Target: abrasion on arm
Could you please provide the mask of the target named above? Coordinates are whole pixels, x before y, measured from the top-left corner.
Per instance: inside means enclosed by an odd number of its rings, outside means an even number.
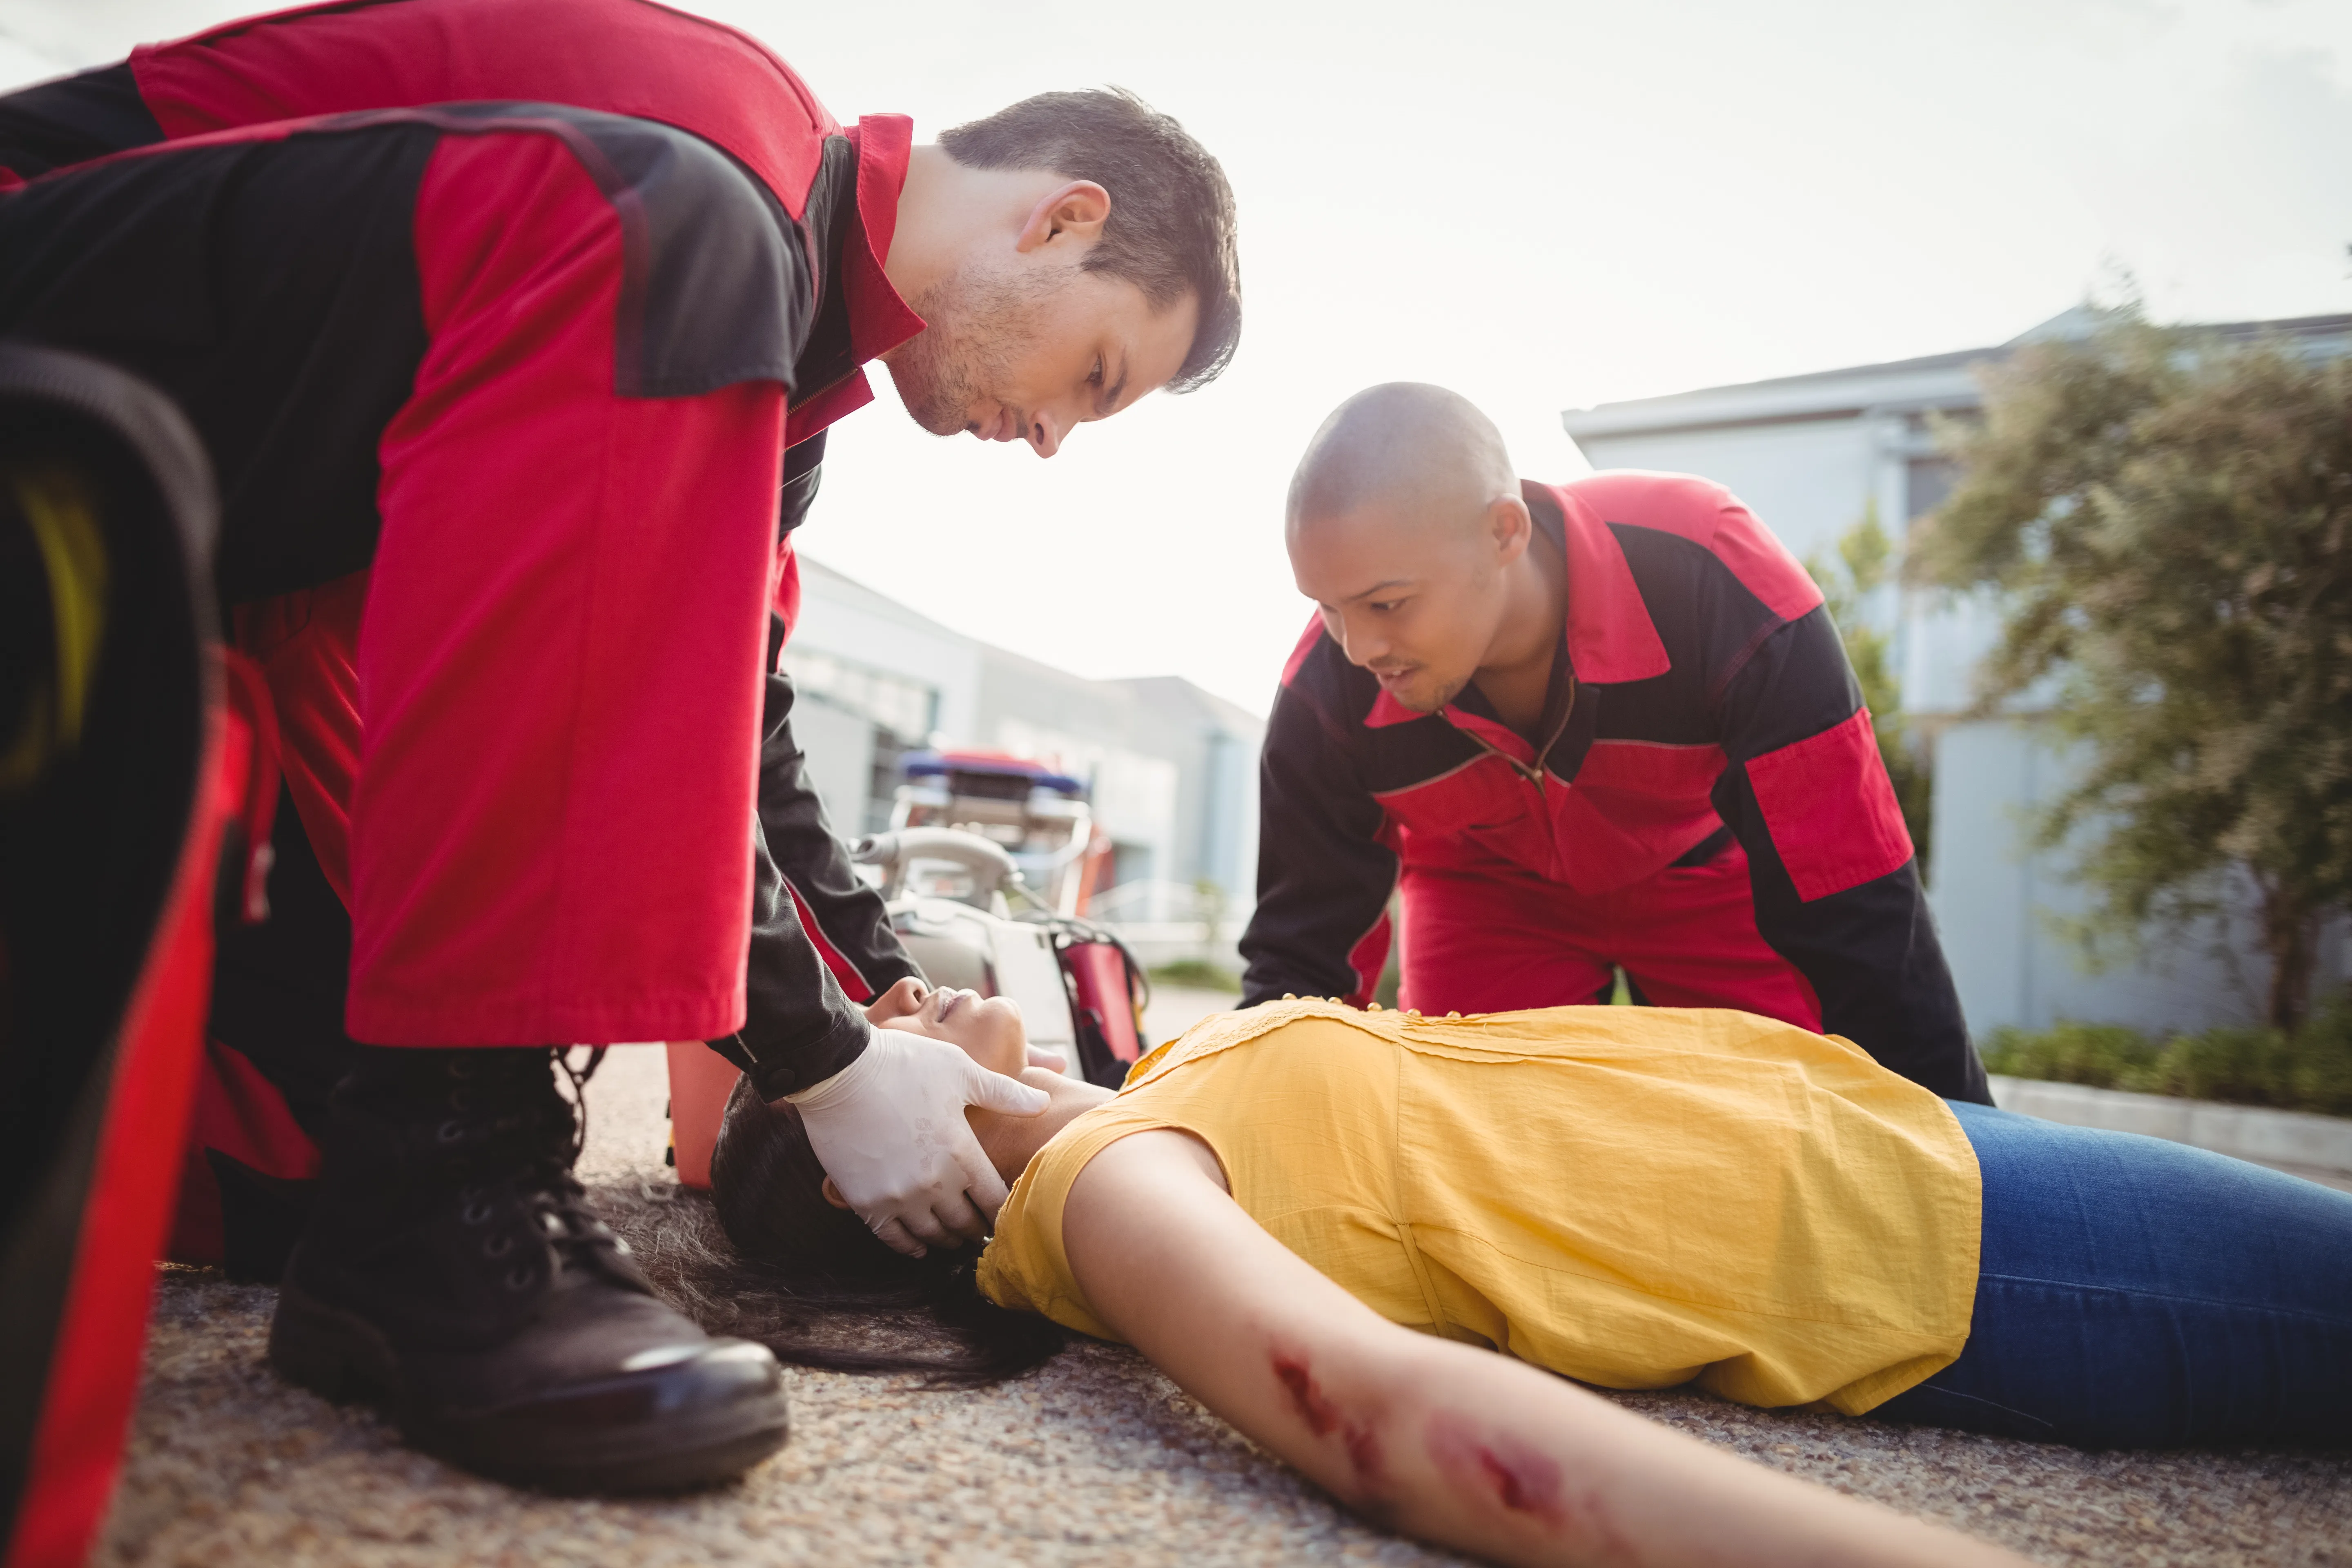
[[[1167,1129],[1123,1138],[1090,1161],[1070,1189],[1062,1234],[1073,1275],[1097,1317],[1209,1407],[1378,1524],[1510,1563],[2015,1565],[2021,1561],[2000,1550],[1770,1471],[1655,1425],[1528,1363],[1412,1331],[1380,1317],[1265,1233],[1226,1194],[1214,1154],[1191,1134]]]

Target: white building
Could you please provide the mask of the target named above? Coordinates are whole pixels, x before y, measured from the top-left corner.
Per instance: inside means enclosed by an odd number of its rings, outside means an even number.
[[[1098,681],[1078,677],[958,633],[802,554],[803,612],[782,660],[800,694],[793,722],[835,829],[848,837],[886,826],[904,752],[927,747],[982,747],[1039,762],[1087,782],[1094,817],[1115,845],[1109,892],[1097,896],[1097,910],[1129,925],[1194,920],[1204,883],[1234,931],[1254,904],[1256,853],[1256,761],[1264,720],[1177,677]]]
[[[2069,775],[2070,758],[2041,742],[2031,719],[1968,719],[1975,668],[1999,632],[1998,606],[1915,591],[1888,595],[1873,609],[1891,629],[1906,708],[1935,742],[1935,820],[1928,892],[1970,1026],[1979,1035],[2003,1024],[2042,1028],[2062,1017],[2186,1029],[2257,1016],[2263,967],[2247,942],[2193,933],[2137,964],[2087,973],[2054,923],[2086,908],[2086,895],[2068,879],[2065,856],[2029,851],[2022,825],[2033,808],[2055,798]],[[2079,308],[1998,346],[1601,405],[1563,414],[1563,426],[1594,466],[1690,471],[1726,484],[1801,557],[1828,558],[1837,539],[1873,508],[1899,545],[1907,526],[1948,495],[1954,475],[1934,447],[1931,417],[1968,414],[1981,403],[1976,371],[2027,342],[2087,333],[2097,318]],[[2314,357],[2352,353],[2352,314],[2219,326],[2229,338],[2276,334]],[[2339,930],[2322,958],[2323,982],[2352,972],[2352,940]]]

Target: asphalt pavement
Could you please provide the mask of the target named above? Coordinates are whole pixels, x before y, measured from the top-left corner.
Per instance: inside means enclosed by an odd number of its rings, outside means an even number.
[[[1033,1374],[981,1392],[927,1392],[908,1379],[790,1370],[796,1428],[789,1447],[733,1486],[681,1500],[618,1501],[547,1499],[478,1479],[401,1448],[383,1421],[279,1384],[262,1360],[271,1290],[232,1285],[207,1270],[164,1268],[126,1471],[98,1564],[425,1568],[488,1563],[503,1568],[663,1568],[671,1564],[1169,1564],[1172,1568],[1311,1562],[1429,1564],[1460,1562],[1359,1521],[1212,1415],[1125,1348],[1079,1342]],[[2264,1452],[2101,1454],[1813,1415],[1768,1415],[1687,1393],[1620,1396],[1643,1413],[1768,1465],[1990,1538],[2049,1564],[2352,1566],[2352,1456]],[[621,1047],[593,1081],[583,1174],[640,1247],[658,1244],[664,1227],[708,1222],[698,1198],[676,1193],[662,1164],[666,1071],[658,1048]],[[1213,993],[1161,993],[1148,1025],[1155,1042],[1227,1002]]]

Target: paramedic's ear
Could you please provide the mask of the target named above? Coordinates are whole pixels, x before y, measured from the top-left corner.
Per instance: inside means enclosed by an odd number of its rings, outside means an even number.
[[[1084,246],[1098,239],[1111,207],[1111,197],[1104,186],[1091,181],[1072,181],[1045,195],[1032,210],[1015,241],[1015,251],[1028,253],[1056,240]]]
[[[1496,551],[1497,564],[1507,565],[1517,559],[1529,547],[1533,530],[1532,515],[1525,500],[1517,494],[1496,497],[1487,506],[1486,516],[1486,528]]]
[[[911,1016],[918,1011],[928,995],[929,988],[920,978],[909,976],[901,979],[866,1008],[865,1013],[870,1023],[877,1026],[891,1019]]]

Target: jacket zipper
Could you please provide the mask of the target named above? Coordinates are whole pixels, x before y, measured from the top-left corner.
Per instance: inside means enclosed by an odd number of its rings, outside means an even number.
[[[1570,685],[1569,695],[1559,721],[1535,752],[1536,763],[1533,766],[1521,763],[1476,732],[1455,726],[1457,732],[1465,735],[1480,747],[1505,763],[1521,778],[1540,790],[1544,760],[1564,733],[1580,691],[1573,670],[1566,671]]]

